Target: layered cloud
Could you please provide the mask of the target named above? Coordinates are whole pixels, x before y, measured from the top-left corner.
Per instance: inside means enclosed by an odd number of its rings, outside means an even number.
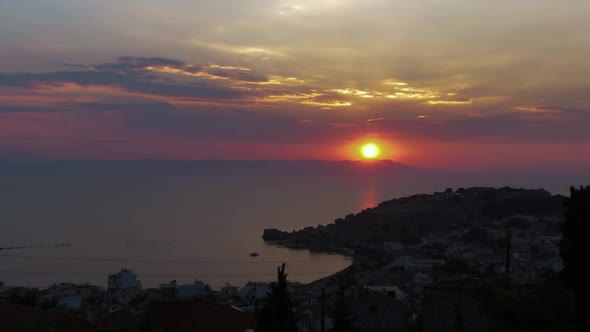
[[[337,144],[368,134],[398,141],[414,140],[504,142],[590,142],[586,126],[590,121],[589,111],[585,109],[569,109],[552,106],[509,105],[501,98],[479,97],[471,91],[465,92],[460,88],[436,89],[425,87],[414,87],[412,83],[391,79],[380,80],[370,88],[331,87],[309,84],[303,78],[281,77],[272,73],[258,73],[247,67],[206,63],[191,63],[175,59],[123,56],[114,62],[85,65],[68,65],[72,70],[47,73],[0,74],[1,113],[10,114],[5,120],[5,128],[12,122],[17,129],[26,132],[25,127],[32,122],[38,123],[40,118],[25,113],[44,113],[42,118],[55,116],[76,123],[93,123],[96,128],[110,128],[122,136],[176,137],[187,140],[261,142],[281,142],[285,144],[312,144],[316,142]],[[93,134],[100,138],[100,130]]]
[[[76,92],[79,99],[84,97],[83,89],[87,89],[87,94],[108,87],[121,93],[128,93],[130,97],[134,94],[142,94],[146,98],[176,98],[175,102],[187,101],[220,100],[228,101],[238,99],[242,102],[265,103],[276,105],[283,103],[316,106],[321,108],[362,106],[366,99],[418,100],[427,104],[472,102],[466,99],[457,102],[457,92],[444,92],[427,88],[415,88],[406,83],[385,80],[382,85],[372,89],[360,89],[343,87],[331,88],[318,84],[308,83],[302,78],[281,76],[270,73],[256,73],[248,67],[213,64],[196,64],[173,59],[123,56],[118,58],[116,62],[90,65],[66,65],[80,70],[59,71],[47,73],[21,73],[0,75],[0,86],[7,88],[20,88],[32,93],[36,92],[43,94],[51,90],[81,88]]]
[[[465,158],[475,155],[472,145],[497,146],[549,145],[567,148],[590,145],[590,113],[589,46],[588,2],[573,0],[567,7],[550,0],[525,0],[518,3],[458,0],[446,1],[338,1],[326,0],[180,1],[171,6],[155,0],[128,0],[123,7],[110,1],[86,1],[60,0],[32,7],[28,1],[7,1],[0,4],[0,122],[0,154],[30,154],[53,157],[98,157],[249,158],[245,151],[256,151],[251,158],[315,158],[346,159],[356,157],[340,147],[371,139],[391,144],[389,157],[423,165],[444,163],[437,154],[440,149],[462,151]],[[582,159],[578,149],[570,155]]]

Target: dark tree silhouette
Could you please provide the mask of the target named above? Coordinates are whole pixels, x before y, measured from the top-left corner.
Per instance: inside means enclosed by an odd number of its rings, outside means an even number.
[[[578,189],[570,187],[570,198],[566,201],[567,207],[567,211],[565,219],[562,225],[562,238],[559,244],[563,267],[560,275],[566,287],[574,294],[576,313],[576,322],[578,330],[581,330],[583,321],[582,306],[582,289],[587,281],[588,274],[584,272],[586,267],[587,260],[583,256],[587,253],[590,245],[588,238],[590,234],[590,186],[582,187]]]
[[[352,319],[351,314],[349,310],[349,306],[345,298],[344,289],[341,289],[338,298],[338,300],[335,305],[333,313],[334,317],[334,327],[329,332],[350,332],[352,325]]]
[[[459,307],[456,311],[455,319],[454,324],[454,332],[463,332],[465,331],[463,314],[460,309]]]
[[[257,332],[275,332],[280,331],[289,332],[293,332],[297,331],[296,321],[293,312],[293,308],[287,286],[287,275],[285,272],[285,265],[284,263],[279,267],[277,269],[277,275],[278,279],[276,283],[272,283],[271,287],[271,291],[265,304],[257,313]]]

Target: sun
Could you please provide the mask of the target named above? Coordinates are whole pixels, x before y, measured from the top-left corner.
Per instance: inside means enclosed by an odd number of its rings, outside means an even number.
[[[373,159],[377,157],[380,153],[380,149],[376,144],[372,143],[367,143],[362,146],[360,152],[361,150],[362,156],[366,159]]]

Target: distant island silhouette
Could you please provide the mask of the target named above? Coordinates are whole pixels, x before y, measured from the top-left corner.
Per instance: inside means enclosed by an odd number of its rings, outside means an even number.
[[[190,161],[168,160],[95,160],[72,159],[68,160],[48,160],[0,161],[0,172],[5,175],[71,174],[80,173],[168,173],[194,175],[206,175],[241,176],[245,175],[260,176],[320,176],[378,174],[384,175],[399,174],[421,174],[430,173],[435,170],[425,169],[396,162],[392,160],[361,160],[357,161],[349,160],[334,161],[324,160],[198,160]]]

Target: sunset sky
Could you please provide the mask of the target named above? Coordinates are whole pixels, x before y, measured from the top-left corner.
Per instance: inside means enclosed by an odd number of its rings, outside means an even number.
[[[360,159],[360,146],[371,141],[381,146],[381,157],[413,165],[456,169],[579,170],[590,168],[590,0],[517,0],[178,0],[6,0],[0,1],[0,159],[22,158],[171,159]]]

